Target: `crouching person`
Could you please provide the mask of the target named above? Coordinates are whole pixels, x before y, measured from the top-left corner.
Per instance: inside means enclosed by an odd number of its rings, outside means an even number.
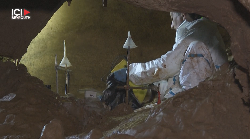
[[[130,81],[137,85],[142,85],[154,83],[156,85],[160,84],[159,89],[161,95],[161,99],[167,99],[172,97],[176,94],[184,90],[192,88],[196,86],[201,82],[212,76],[223,64],[227,63],[227,57],[224,44],[220,35],[217,28],[217,25],[209,20],[196,14],[189,14],[185,13],[171,12],[170,14],[172,21],[171,28],[176,30],[175,44],[173,46],[172,50],[163,55],[159,58],[145,63],[131,63],[129,66],[130,71],[129,76]],[[116,90],[114,86],[118,85],[125,85],[126,81],[126,69],[116,72],[109,77],[113,82],[113,86],[108,84],[108,88],[103,92],[106,94],[103,98],[103,100],[118,98],[123,93],[113,93],[120,90]],[[118,101],[123,102],[124,100]],[[112,104],[111,106],[116,106]]]

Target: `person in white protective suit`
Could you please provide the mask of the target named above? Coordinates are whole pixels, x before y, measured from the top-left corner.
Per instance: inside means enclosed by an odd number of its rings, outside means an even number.
[[[212,22],[204,17],[200,18],[195,14],[190,14],[174,12],[170,13],[172,20],[171,28],[176,29],[175,43],[173,46],[172,50],[163,55],[159,58],[145,63],[133,63],[129,65],[130,70],[129,74],[129,78],[134,84],[138,85],[154,83],[156,85],[160,84],[159,89],[161,95],[161,99],[173,97],[176,94],[184,90],[192,88],[196,86],[201,82],[213,75],[215,71],[219,70],[222,65],[227,62],[227,57],[224,44],[222,39],[219,33],[217,28],[217,24]]]

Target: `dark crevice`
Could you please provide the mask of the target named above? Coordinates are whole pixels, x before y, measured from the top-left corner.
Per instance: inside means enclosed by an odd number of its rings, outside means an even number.
[[[243,92],[243,88],[239,81],[240,80],[235,78],[236,77],[236,74],[234,72],[234,79],[236,79],[234,81],[235,85],[236,83],[238,87],[241,91],[242,92]]]
[[[247,75],[248,88],[249,90],[250,82],[250,78],[249,74],[248,69],[241,67],[243,66],[237,65],[234,67],[236,68],[243,72]],[[247,96],[242,97],[241,99],[243,103],[243,105],[247,106],[249,109],[249,113],[250,111],[250,104],[249,91],[247,95]],[[242,93],[243,93],[243,87],[240,83],[238,79],[235,78],[236,74],[234,72],[234,77],[235,81],[234,81],[238,86]]]
[[[246,107],[250,107],[249,99],[247,100],[246,100],[243,98],[241,98],[241,99],[243,103],[243,105],[248,106]],[[250,113],[250,108],[249,111]]]
[[[249,26],[250,26],[250,13],[247,8],[243,5],[237,0],[231,0],[234,5],[235,9],[235,10],[238,14],[239,15],[246,21]]]
[[[240,70],[248,75],[249,75],[248,69],[242,67],[242,66],[239,65],[238,64],[236,68]]]

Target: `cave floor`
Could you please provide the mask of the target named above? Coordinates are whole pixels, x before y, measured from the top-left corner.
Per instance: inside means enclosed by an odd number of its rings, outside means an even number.
[[[24,65],[19,65],[18,71],[13,63],[9,62],[0,62],[1,69],[0,70],[0,128],[0,138],[39,138],[42,132],[42,138],[65,138],[69,139],[90,138],[124,138],[128,139],[139,138],[203,138],[207,139],[238,138],[244,139],[249,137],[249,125],[250,121],[249,114],[249,108],[243,105],[242,100],[244,96],[241,90],[235,82],[233,69],[225,68],[218,72],[213,79],[200,83],[199,86],[178,94],[174,97],[163,102],[155,107],[135,112],[127,104],[121,104],[111,111],[104,109],[103,104],[96,99],[89,99],[70,97],[61,97],[44,86],[43,82],[35,77],[30,76]]]

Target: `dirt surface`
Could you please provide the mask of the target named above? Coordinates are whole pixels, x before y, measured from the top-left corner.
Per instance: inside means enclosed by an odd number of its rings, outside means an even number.
[[[239,85],[235,83],[235,68],[228,70],[227,67],[223,70],[215,75],[210,81],[203,82],[197,87],[181,93],[157,106],[137,112],[133,112],[132,108],[125,104],[120,105],[111,111],[104,109],[102,103],[96,99],[79,99],[72,97],[61,97],[48,89],[44,85],[40,80],[28,74],[26,68],[22,65],[17,69],[14,63],[8,62],[4,63],[0,62],[1,69],[0,74],[1,79],[0,104],[0,138],[39,138],[42,132],[42,136],[52,138],[65,136],[67,139],[86,138],[96,139],[97,138],[125,138],[129,139],[140,138],[191,138],[220,139],[235,138],[245,139],[249,138],[250,132],[250,128],[249,107],[244,106],[242,99],[245,95]],[[244,76],[244,74],[237,74],[240,75]]]
[[[149,111],[138,112],[138,114],[124,121],[119,125],[120,127],[115,128],[108,133],[112,134],[117,133],[122,134],[124,133],[130,135],[125,138],[138,138],[156,138],[160,139],[165,138],[194,138],[217,139],[239,138],[244,139],[249,138],[250,132],[249,128],[250,124],[249,111],[248,107],[244,106],[241,99],[244,95],[237,84],[235,84],[234,73],[232,69],[226,72],[222,71],[215,76],[214,79],[201,83],[199,86],[184,92],[183,92],[159,105]],[[110,138],[121,138],[125,135],[114,135]],[[132,125],[137,121],[141,121],[141,124]],[[133,124],[128,128],[123,126],[124,124],[129,125]],[[139,120],[137,119],[137,115],[141,115]]]
[[[48,123],[53,119],[57,119],[63,122],[62,126],[65,130],[65,135],[70,135],[75,133],[81,129],[83,125],[79,126],[79,122],[76,117],[72,116],[68,113],[66,108],[62,105],[65,100],[60,99],[59,95],[54,93],[45,87],[42,81],[36,78],[31,76],[27,73],[27,69],[23,65],[19,65],[18,71],[14,63],[8,62],[4,63],[0,61],[0,72],[1,82],[0,89],[1,87],[0,96],[1,100],[0,101],[0,139],[5,137],[10,138],[39,138],[44,125]],[[9,102],[8,99],[12,99]]]
[[[62,97],[46,88],[42,81],[30,75],[24,65],[18,65],[18,71],[15,64],[11,62],[0,62],[0,74],[1,80],[0,89],[0,138],[25,138],[23,139],[32,138],[39,138],[45,125],[48,129],[44,131],[44,138],[53,136],[52,138],[58,134],[62,134],[66,136],[74,135],[82,133],[87,133],[95,127],[100,128],[101,132],[112,128],[112,125],[117,125],[116,122],[110,122],[108,126],[104,126],[110,116],[125,115],[134,111],[126,105],[125,109],[118,110],[114,109],[113,113],[109,113],[107,109],[105,109],[100,101],[96,99],[79,99],[72,97]],[[54,132],[61,128],[60,132]]]

